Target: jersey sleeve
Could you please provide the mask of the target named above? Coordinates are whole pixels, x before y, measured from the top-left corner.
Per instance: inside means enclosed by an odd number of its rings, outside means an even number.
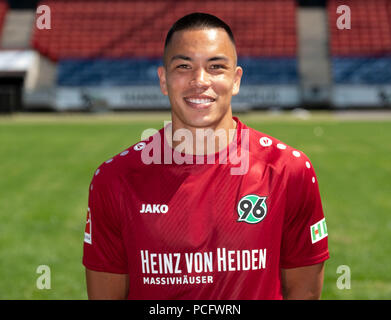
[[[328,243],[328,236],[326,223],[322,206],[317,178],[311,163],[307,156],[302,153],[300,157],[292,159],[289,165],[287,183],[287,201],[284,221],[282,233],[281,254],[280,266],[283,268],[292,268],[306,266],[319,263],[329,258]]]
[[[87,268],[95,271],[115,273],[123,274],[128,273],[125,247],[122,238],[122,232],[116,200],[115,189],[108,176],[101,172],[101,166],[96,172],[90,185],[89,192],[86,229],[85,229],[83,253],[83,265]]]

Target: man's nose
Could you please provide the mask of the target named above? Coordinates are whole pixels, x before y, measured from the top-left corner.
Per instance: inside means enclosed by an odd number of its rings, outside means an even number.
[[[191,81],[191,85],[198,87],[205,87],[210,86],[211,82],[210,83],[209,75],[204,68],[199,68],[195,70]]]

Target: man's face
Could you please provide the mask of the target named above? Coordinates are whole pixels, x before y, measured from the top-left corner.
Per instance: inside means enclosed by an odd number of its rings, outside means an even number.
[[[172,119],[181,127],[210,127],[217,126],[225,120],[232,118],[231,105],[231,98],[239,92],[242,69],[236,66],[236,52],[233,44],[224,29],[216,28],[214,29],[201,29],[180,31],[174,33],[166,51],[164,67],[159,67],[158,72],[162,92],[169,97],[172,109]]]

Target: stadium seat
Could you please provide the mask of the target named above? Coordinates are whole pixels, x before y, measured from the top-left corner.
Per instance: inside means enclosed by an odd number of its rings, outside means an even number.
[[[48,0],[43,3],[50,5],[52,13],[53,28],[49,30],[34,29],[32,44],[34,48],[55,60],[71,58],[87,58],[96,56],[109,58],[121,52],[123,57],[157,57],[156,44],[164,38],[169,26],[181,16],[194,11],[209,12],[220,17],[231,25],[238,41],[238,50],[242,56],[254,55],[275,56],[291,57],[296,55],[295,13],[296,5],[294,0],[280,0],[214,1],[210,0],[201,2],[193,0],[173,1],[165,1],[139,0],[131,1],[117,0],[108,2],[100,0],[90,1],[84,0]],[[55,42],[59,44],[59,49],[53,51],[49,44]],[[85,43],[89,43],[90,51],[81,50]],[[139,50],[129,46],[130,41],[138,45]],[[74,57],[76,49],[80,49],[76,57]]]
[[[334,80],[336,84],[352,84],[356,85],[363,84],[375,85],[386,84],[391,84],[391,73],[388,71],[391,70],[391,57],[338,57],[332,59]]]
[[[279,84],[294,84],[298,82],[297,63],[297,58],[248,58],[239,58],[238,64],[243,68],[244,72],[241,83],[244,85]]]
[[[51,30],[33,30],[32,46],[42,54],[59,63],[58,84],[63,85],[109,85],[156,84],[157,79],[156,72],[151,76],[144,74],[139,67],[148,68],[155,68],[163,52],[163,41],[170,25],[183,15],[196,11],[214,14],[226,21],[232,28],[236,38],[238,55],[242,58],[246,72],[245,83],[291,83],[297,81],[296,60],[296,4],[294,0],[227,0],[209,0],[205,1],[189,0],[176,1],[172,0],[136,0],[132,1],[118,0],[109,1],[97,0],[48,0],[43,2],[51,6],[53,26]]]
[[[330,50],[332,66],[332,70],[335,82],[339,84],[366,84],[370,85],[381,84],[390,84],[391,82],[389,71],[391,66],[391,5],[389,0],[329,0],[327,9],[329,20]],[[337,9],[339,5],[346,5],[350,7],[351,13],[351,29],[345,29],[341,30],[335,25],[338,18]]]
[[[63,60],[59,62],[58,77],[58,84],[62,86],[116,86],[139,85],[156,85],[158,81],[156,69],[161,63],[161,59],[151,59],[141,58],[139,59],[76,59]],[[242,84],[247,85],[274,84],[292,84],[297,83],[298,79],[296,58],[240,58],[238,63],[244,69],[244,75],[242,80]]]
[[[156,85],[158,81],[156,69],[161,63],[161,59],[150,59],[146,58],[130,59],[106,59],[63,60],[59,63],[58,74],[58,84],[62,86],[115,86],[138,85]]]
[[[5,19],[6,14],[8,10],[8,5],[6,1],[2,0],[0,0],[0,40],[2,35],[2,30]]]

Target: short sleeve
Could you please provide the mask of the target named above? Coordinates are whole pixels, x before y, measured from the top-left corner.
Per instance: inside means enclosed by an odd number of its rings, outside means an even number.
[[[122,239],[121,224],[118,217],[118,212],[116,209],[116,204],[115,191],[109,177],[102,172],[100,167],[95,173],[94,177],[90,185],[87,214],[87,219],[84,237],[83,258],[83,265],[87,268],[95,271],[115,273],[123,274],[128,273],[127,268],[126,250]]]
[[[317,178],[315,172],[311,163],[307,156],[299,151],[295,151],[298,157],[292,158],[287,170],[288,176],[287,181],[286,208],[282,233],[281,254],[280,266],[283,268],[292,268],[311,265],[319,263],[329,258],[328,243],[328,235],[325,217],[323,211]]]

